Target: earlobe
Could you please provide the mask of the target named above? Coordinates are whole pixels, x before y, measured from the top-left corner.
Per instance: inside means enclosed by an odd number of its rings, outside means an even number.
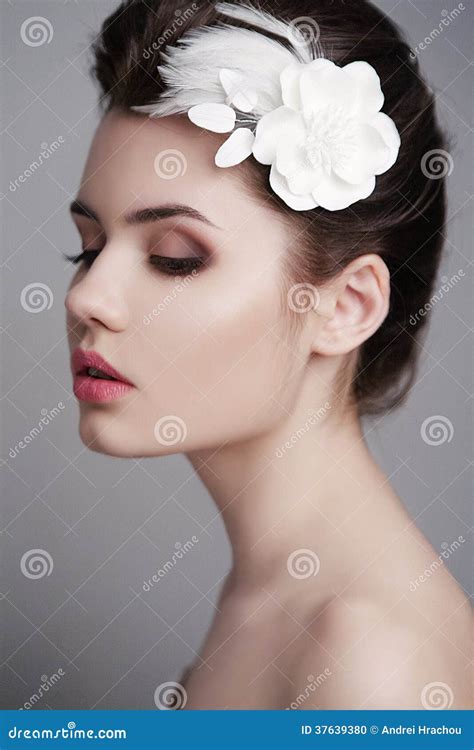
[[[325,302],[320,306],[325,308],[327,314],[320,317],[320,324],[314,338],[314,353],[328,356],[348,353],[356,348],[373,335],[383,322],[388,312],[390,297],[390,275],[385,263],[377,254],[366,254],[352,261],[325,290]]]

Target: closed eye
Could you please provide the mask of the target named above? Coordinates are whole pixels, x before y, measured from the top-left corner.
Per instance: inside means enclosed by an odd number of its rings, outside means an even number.
[[[180,258],[156,255],[151,255],[149,258],[150,264],[158,269],[162,274],[175,276],[178,275],[185,275],[199,269],[205,265],[205,259],[196,256]],[[86,250],[77,255],[69,256],[64,253],[64,257],[70,262],[74,264],[83,263],[86,268],[90,268],[95,259],[101,251],[94,249]]]

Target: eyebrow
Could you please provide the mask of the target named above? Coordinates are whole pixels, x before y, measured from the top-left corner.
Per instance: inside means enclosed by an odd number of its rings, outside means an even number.
[[[219,229],[222,229],[193,207],[181,204],[164,204],[164,205],[133,210],[122,217],[121,222],[127,225],[138,225],[152,222],[176,216],[189,218],[197,220]],[[100,223],[98,216],[84,201],[77,199],[70,204],[70,209],[71,213],[81,215]]]

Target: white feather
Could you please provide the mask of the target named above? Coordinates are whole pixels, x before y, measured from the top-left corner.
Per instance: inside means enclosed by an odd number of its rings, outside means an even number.
[[[183,35],[175,46],[168,46],[162,54],[162,62],[157,68],[160,76],[166,85],[167,91],[154,103],[132,107],[131,109],[157,118],[187,112],[191,107],[205,103],[226,103],[226,96],[219,78],[219,69],[224,68],[231,69],[243,76],[243,86],[258,91],[258,101],[252,112],[245,115],[243,122],[255,121],[282,104],[280,80],[280,73],[287,65],[297,62],[309,62],[312,58],[309,48],[304,45],[299,45],[291,49],[257,31],[233,26],[220,20],[218,26],[193,28]],[[246,4],[237,5],[227,2],[218,2],[216,8],[221,14],[269,31],[291,43],[293,31],[291,25],[277,19],[270,14]]]

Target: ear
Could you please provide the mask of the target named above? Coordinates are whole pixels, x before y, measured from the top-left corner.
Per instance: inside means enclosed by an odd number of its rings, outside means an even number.
[[[319,324],[313,338],[313,352],[324,355],[332,355],[348,353],[356,348],[371,336],[380,326],[388,313],[390,298],[390,274],[384,261],[376,254],[366,254],[354,260],[331,282],[321,291],[321,304],[317,311],[320,313]]]

